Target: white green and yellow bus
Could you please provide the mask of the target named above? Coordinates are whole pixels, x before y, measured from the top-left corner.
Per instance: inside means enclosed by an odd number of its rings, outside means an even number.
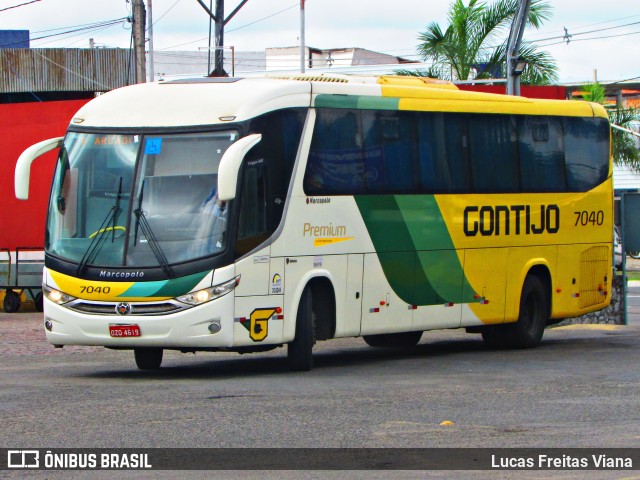
[[[461,328],[480,334],[491,347],[528,348],[539,345],[545,327],[559,320],[601,309],[609,304],[611,290],[613,213],[609,123],[603,107],[585,102],[541,100],[460,91],[452,84],[425,79],[394,77],[336,76],[204,79],[160,82],[122,88],[97,97],[76,112],[64,137],[44,141],[24,151],[16,167],[16,196],[27,199],[30,163],[42,153],[59,147],[46,224],[44,287],[44,328],[52,345],[90,345],[133,350],[139,369],[158,369],[165,350],[258,352],[286,345],[291,368],[306,371],[313,365],[312,348],[317,341],[362,336],[370,346],[415,346],[426,329]]]

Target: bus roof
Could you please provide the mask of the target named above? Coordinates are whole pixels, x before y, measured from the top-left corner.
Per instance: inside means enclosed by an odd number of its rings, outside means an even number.
[[[328,75],[317,75],[295,75],[283,77],[221,78],[203,78],[140,84],[117,89],[100,96],[83,106],[72,119],[72,124],[85,127],[146,128],[203,126],[241,121],[278,109],[297,107],[323,107],[458,112],[608,117],[602,106],[581,101],[543,100],[458,90],[453,84],[438,80],[413,77]]]

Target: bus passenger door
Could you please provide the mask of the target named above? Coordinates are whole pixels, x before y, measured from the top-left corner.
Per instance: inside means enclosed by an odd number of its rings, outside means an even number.
[[[356,336],[360,335],[361,327],[363,290],[363,278],[364,258],[364,254],[351,254],[347,256],[347,273],[345,294],[345,305],[343,321],[336,326],[336,334],[342,336]]]

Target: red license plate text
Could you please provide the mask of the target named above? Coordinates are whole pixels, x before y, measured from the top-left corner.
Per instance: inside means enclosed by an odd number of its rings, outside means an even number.
[[[138,325],[110,325],[109,327],[110,337],[140,337],[141,333],[140,329]]]

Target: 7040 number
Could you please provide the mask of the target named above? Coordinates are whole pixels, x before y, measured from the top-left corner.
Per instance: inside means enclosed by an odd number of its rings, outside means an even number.
[[[597,211],[577,211],[573,213],[576,215],[575,226],[582,225],[580,226],[595,225],[601,226],[604,221],[604,213],[601,209]]]
[[[110,293],[110,287],[108,286],[100,287],[102,286],[81,286],[81,293],[86,293],[90,294],[97,293],[107,294]]]

